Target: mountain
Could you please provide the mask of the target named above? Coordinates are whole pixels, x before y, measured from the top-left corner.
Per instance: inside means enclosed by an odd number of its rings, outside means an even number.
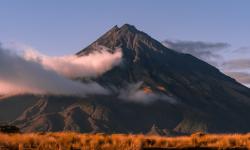
[[[0,102],[0,121],[10,123],[18,126],[24,131],[55,131],[70,130],[84,132],[128,133],[178,134],[191,133],[196,131],[215,132],[223,133],[226,132],[248,132],[250,124],[250,89],[242,85],[235,80],[223,74],[216,68],[203,61],[198,59],[191,55],[177,52],[164,46],[159,42],[143,32],[138,30],[132,25],[126,24],[121,27],[115,26],[101,37],[87,47],[75,54],[79,57],[85,56],[100,50],[99,46],[107,47],[108,53],[113,53],[119,48],[122,52],[122,64],[116,66],[102,75],[92,79],[114,92],[110,95],[91,95],[84,98],[48,95],[44,96],[25,95],[2,98]],[[149,102],[144,103],[143,98],[133,102],[133,97],[129,97],[129,92],[121,95],[120,91],[124,91],[134,89],[135,86],[141,92],[140,94],[148,96]],[[84,82],[88,79],[82,77],[78,79]]]

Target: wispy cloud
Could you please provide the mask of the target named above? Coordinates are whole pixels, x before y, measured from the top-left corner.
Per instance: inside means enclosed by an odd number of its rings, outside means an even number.
[[[169,48],[179,52],[184,53],[190,54],[207,62],[213,65],[216,65],[216,60],[221,58],[220,54],[218,54],[218,52],[229,47],[230,45],[231,44],[221,42],[217,42],[213,43],[214,42],[195,41],[191,41],[175,40],[166,40],[162,42],[165,46]]]

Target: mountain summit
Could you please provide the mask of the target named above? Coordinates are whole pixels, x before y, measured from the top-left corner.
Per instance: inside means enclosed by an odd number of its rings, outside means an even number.
[[[167,131],[172,134],[181,133],[191,133],[196,131],[215,132],[223,133],[226,132],[248,132],[250,124],[250,90],[233,79],[223,74],[216,68],[203,61],[198,59],[191,55],[179,53],[162,45],[162,44],[145,33],[136,29],[133,25],[126,24],[120,27],[115,26],[87,47],[78,52],[76,56],[81,57],[100,50],[97,46],[106,47],[109,53],[113,53],[117,48],[121,49],[123,55],[121,64],[113,68],[102,75],[92,79],[102,85],[114,91],[111,95],[92,95],[85,98],[71,97],[62,97],[49,95],[45,97],[26,95],[4,98],[0,102],[0,121],[8,121],[18,126],[24,131],[60,131],[65,130],[85,132],[129,133],[147,133],[153,130],[162,131]],[[144,103],[145,98],[152,103]],[[86,80],[83,77],[78,80]],[[15,109],[18,103],[19,109]],[[8,113],[9,118],[5,118]]]
[[[123,51],[124,55],[129,57],[130,56],[133,61],[137,61],[138,57],[144,53],[149,53],[152,51],[156,51],[160,50],[162,53],[162,50],[166,50],[166,49],[162,44],[155,40],[145,33],[136,29],[133,25],[125,24],[121,27],[115,26],[98,39],[96,41],[86,48],[77,53],[77,55],[82,55],[90,53],[94,48],[97,45],[101,45],[109,48],[114,49],[118,47],[123,49]]]

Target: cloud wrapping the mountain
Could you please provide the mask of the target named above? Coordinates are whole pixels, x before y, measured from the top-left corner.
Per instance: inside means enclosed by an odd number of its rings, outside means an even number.
[[[143,84],[143,82],[136,82],[138,83],[130,84],[125,88],[119,90],[119,95],[118,97],[123,100],[128,101],[140,103],[144,103],[147,104],[155,101],[156,100],[163,100],[173,104],[177,102],[176,101],[173,97],[168,96],[164,94],[156,93],[152,91],[153,92],[146,92],[142,89],[141,88]]]
[[[82,83],[68,79],[51,70],[46,69],[38,62],[33,61],[29,61],[25,59],[19,55],[9,50],[5,49],[0,46],[0,95],[9,94],[24,94],[28,93],[33,94],[41,94],[64,95],[71,95],[84,96],[87,94],[108,94],[109,92],[97,83],[93,82],[86,83]],[[94,60],[97,61],[99,60]]]
[[[39,52],[32,50],[25,51],[24,56],[26,60],[35,62],[41,64],[45,69],[54,71],[61,75],[71,78],[84,77],[95,77],[99,76],[107,71],[120,64],[122,60],[122,53],[120,49],[118,48],[113,52],[115,53],[110,53],[108,48],[103,47],[100,46],[101,51],[96,51],[87,55],[84,55],[80,57],[76,55],[60,56],[61,57],[54,56],[54,57],[41,54]]]

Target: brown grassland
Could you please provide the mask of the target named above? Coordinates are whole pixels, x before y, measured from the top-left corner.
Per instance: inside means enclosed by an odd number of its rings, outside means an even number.
[[[111,134],[113,135],[101,134],[84,134],[69,132],[60,132],[58,133],[37,133],[15,134],[0,134],[0,150],[8,149],[15,150],[31,150],[35,149],[42,150],[103,150],[137,150],[149,148],[164,148],[168,149],[196,148],[229,149],[233,148],[236,149],[246,149],[250,148],[250,134],[207,134],[197,133],[190,136],[166,137],[159,136],[141,135]]]

